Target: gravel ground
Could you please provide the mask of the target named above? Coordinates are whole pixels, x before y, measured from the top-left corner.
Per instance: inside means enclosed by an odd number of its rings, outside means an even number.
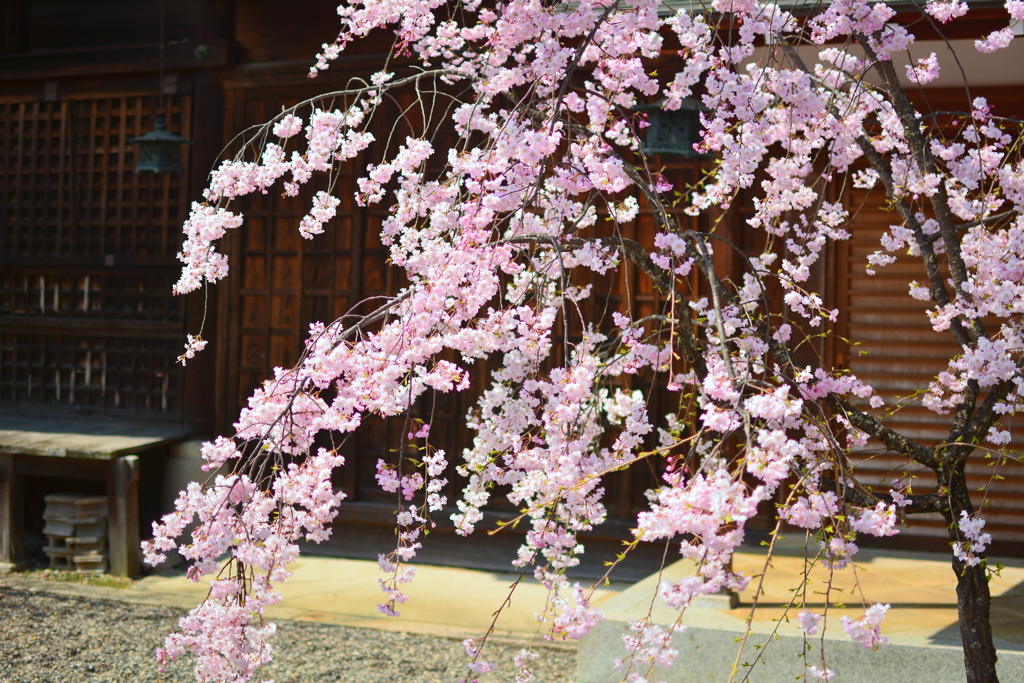
[[[153,654],[165,634],[174,628],[182,610],[56,593],[42,582],[21,580],[15,585],[0,586],[0,683],[188,683],[194,680],[191,674],[192,662],[185,658],[169,665],[164,673],[157,672]],[[334,681],[357,683],[455,683],[467,674],[465,652],[460,642],[450,639],[322,624],[279,620],[275,642],[276,656],[265,675],[279,683],[308,683]],[[575,652],[565,649],[543,647],[534,668],[535,683],[570,683],[575,667]],[[492,643],[487,659],[496,665],[496,671],[480,681],[514,681],[512,658],[520,646]]]

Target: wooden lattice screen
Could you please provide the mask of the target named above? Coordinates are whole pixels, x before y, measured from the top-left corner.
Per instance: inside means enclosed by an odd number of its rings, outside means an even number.
[[[180,418],[181,374],[174,362],[183,337],[183,308],[169,293],[178,273],[175,255],[181,245],[181,223],[186,212],[185,176],[134,173],[137,146],[127,140],[152,130],[154,115],[165,114],[169,130],[188,139],[191,122],[191,97],[186,94],[164,98],[129,95],[85,96],[45,102],[0,100],[0,315],[0,400],[5,406],[42,403],[73,408]],[[182,154],[187,167],[187,147]]]

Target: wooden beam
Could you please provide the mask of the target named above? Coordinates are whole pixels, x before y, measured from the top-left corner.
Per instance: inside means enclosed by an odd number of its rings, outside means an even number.
[[[21,333],[41,332],[45,334],[57,330],[64,333],[92,333],[98,335],[137,338],[181,339],[183,335],[180,323],[156,321],[110,320],[62,318],[58,316],[39,316],[22,322],[23,318],[18,320],[17,331]]]
[[[224,90],[240,90],[256,88],[286,88],[291,96],[297,96],[296,87],[305,86],[313,94],[322,93],[326,89],[338,89],[347,87],[354,70],[361,70],[367,74],[379,68],[388,58],[388,52],[372,52],[368,53],[344,54],[331,62],[331,68],[323,72],[313,82],[308,78],[309,70],[314,63],[314,59],[265,62],[252,62],[239,65],[225,72]],[[391,60],[390,67],[395,70],[408,66],[411,60],[403,58]]]
[[[62,458],[57,462],[51,457],[16,454],[3,454],[7,457],[14,458],[14,472],[16,476],[52,477],[57,476],[64,478],[96,481],[102,481],[107,479],[109,467],[107,461],[75,458]]]
[[[110,562],[111,575],[123,577],[130,577],[138,575],[140,571],[141,540],[139,530],[138,491],[139,476],[138,457],[133,455],[120,457],[110,462],[108,481],[109,518],[108,523]]]
[[[0,55],[0,81],[44,78],[49,79],[122,73],[156,71],[160,68],[160,48],[158,44],[66,50],[40,51],[9,55]],[[166,45],[163,69],[167,71],[225,66],[229,61],[230,45],[226,39],[214,39],[206,42],[188,41]]]
[[[6,573],[20,568],[24,561],[23,522],[23,509],[22,488],[14,466],[14,456],[0,452],[0,573]]]
[[[213,341],[212,348],[200,354],[183,369],[182,405],[185,425],[190,432],[198,434],[212,434],[216,432],[216,416],[222,405],[219,392],[220,384],[218,365],[222,357],[217,348],[225,345],[226,336],[219,311],[222,287],[209,287],[206,291],[197,292],[185,297],[185,328],[193,334],[202,329],[206,338]],[[207,184],[210,169],[216,166],[225,143],[224,118],[224,94],[219,71],[204,70],[196,73],[192,119],[196,124],[188,130],[194,143],[189,151],[190,172],[187,185],[183,183],[180,193],[182,201],[181,214],[188,213],[188,199],[200,197]],[[204,3],[204,7],[213,3]]]
[[[0,256],[0,268],[33,272],[43,269],[50,271],[66,268],[87,268],[120,275],[151,274],[155,271],[163,271],[159,274],[177,274],[181,268],[181,264],[175,257],[123,255],[117,254],[110,257],[105,255],[93,256],[63,256],[59,255],[47,256]]]

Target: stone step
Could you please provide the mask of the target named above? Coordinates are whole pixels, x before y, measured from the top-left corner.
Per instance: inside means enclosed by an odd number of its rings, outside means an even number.
[[[924,673],[929,683],[962,683],[966,679],[956,613],[955,580],[947,557],[941,555],[861,550],[858,572],[866,604],[881,602],[893,605],[881,627],[889,641],[873,653],[849,639],[841,627],[840,616],[861,617],[864,609],[850,572],[837,572],[832,581],[831,602],[850,602],[843,609],[829,608],[827,632],[806,638],[797,626],[798,606],[786,608],[800,583],[803,556],[777,554],[763,584],[762,606],[747,629],[757,577],[741,596],[739,606],[730,610],[729,599],[705,600],[688,608],[682,616],[654,595],[661,579],[677,580],[695,573],[695,565],[682,560],[597,605],[606,618],[580,641],[576,683],[620,683],[627,675],[616,668],[613,661],[628,656],[622,636],[631,635],[630,622],[650,616],[651,622],[667,629],[674,625],[686,627],[674,633],[672,645],[680,653],[671,668],[637,666],[633,670],[652,683],[726,683],[734,666],[738,667],[735,683],[791,683],[805,673],[805,663],[822,669],[822,657],[835,674],[829,683],[905,683],[909,672]],[[1013,561],[991,584],[999,675],[1001,681],[1024,681],[1024,563]],[[818,594],[828,570],[814,570],[807,588],[808,610],[824,612],[824,596]],[[763,552],[738,553],[733,567],[753,576],[766,564]]]

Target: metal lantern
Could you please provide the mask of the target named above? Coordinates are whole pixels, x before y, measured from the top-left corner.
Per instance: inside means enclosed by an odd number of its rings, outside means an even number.
[[[646,132],[646,139],[642,146],[643,152],[648,155],[671,155],[687,157],[708,158],[708,155],[701,155],[694,148],[694,144],[701,142],[701,124],[699,119],[700,111],[708,111],[697,99],[686,98],[681,101],[680,109],[670,111],[664,110],[661,102],[639,107],[638,110],[647,112],[649,125]]]
[[[137,138],[132,138],[127,141],[139,144],[138,161],[136,168],[137,173],[148,171],[158,174],[163,173],[176,173],[181,174],[183,170],[181,163],[181,144],[191,144],[192,140],[185,140],[172,133],[167,132],[165,116],[159,115],[154,118],[154,130]]]

